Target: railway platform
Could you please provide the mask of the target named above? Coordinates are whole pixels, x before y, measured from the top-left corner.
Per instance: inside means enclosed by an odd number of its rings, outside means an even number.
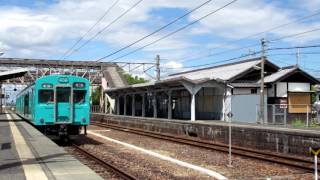
[[[83,179],[101,180],[102,178],[93,171],[70,155],[57,145],[29,124],[13,113],[6,112],[6,113],[0,115],[0,180],[24,179],[28,180],[41,179],[43,180],[48,179],[64,180]]]

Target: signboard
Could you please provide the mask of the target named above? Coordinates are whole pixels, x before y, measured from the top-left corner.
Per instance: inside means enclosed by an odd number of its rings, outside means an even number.
[[[287,99],[280,99],[280,103],[278,104],[280,104],[280,108],[283,109],[287,109],[288,108],[287,105]]]
[[[318,156],[320,153],[320,147],[315,148],[314,146],[314,148],[310,147],[310,153],[315,156]]]

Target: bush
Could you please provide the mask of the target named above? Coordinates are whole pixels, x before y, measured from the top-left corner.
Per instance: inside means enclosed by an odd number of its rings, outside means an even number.
[[[293,127],[296,128],[301,128],[305,127],[305,122],[300,119],[295,119],[292,124]]]

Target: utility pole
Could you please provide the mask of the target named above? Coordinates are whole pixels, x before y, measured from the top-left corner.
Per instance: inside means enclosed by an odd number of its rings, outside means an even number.
[[[156,74],[157,72],[156,77],[156,81],[160,81],[160,55],[157,55],[156,58]]]
[[[266,48],[266,41],[263,37],[261,40],[261,49],[262,47],[261,56],[261,76],[260,93],[260,123],[263,124],[264,122],[264,109],[265,107],[264,102],[265,104],[264,99],[264,70],[265,58],[266,52],[265,54]]]
[[[297,48],[296,57],[296,66],[299,67],[300,55],[300,48]]]

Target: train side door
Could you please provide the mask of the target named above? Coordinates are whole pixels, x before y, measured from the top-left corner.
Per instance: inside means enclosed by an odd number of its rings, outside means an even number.
[[[72,123],[73,117],[72,107],[73,101],[72,88],[68,86],[62,87],[58,86],[56,87],[55,96],[55,115],[56,123]]]

